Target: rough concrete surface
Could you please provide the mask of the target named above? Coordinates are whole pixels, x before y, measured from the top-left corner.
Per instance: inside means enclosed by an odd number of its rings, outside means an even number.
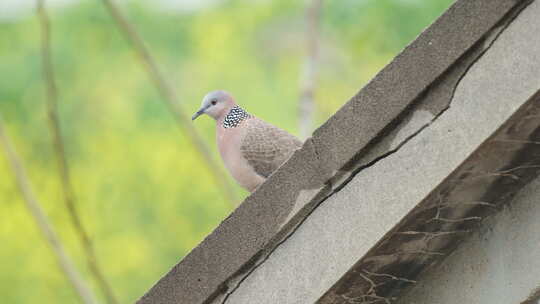
[[[425,197],[525,102],[540,88],[540,40],[537,35],[540,25],[540,5],[536,1],[520,15],[497,39],[490,48],[468,71],[457,88],[449,109],[394,153],[358,173],[352,181],[317,208],[288,239],[277,248],[264,263],[253,271],[228,298],[214,303],[313,303],[335,283],[359,258],[365,254],[413,208]],[[415,119],[422,119],[421,115],[412,117],[410,124],[415,125]]]
[[[401,299],[396,303],[405,304],[425,304],[432,303],[443,304],[466,303],[515,304],[523,303],[540,285],[540,179],[536,179],[522,190],[514,199],[512,203],[501,212],[485,220],[482,228],[461,245],[457,250],[435,269],[431,270],[419,278],[417,285]]]
[[[492,102],[496,105],[481,115],[470,115],[477,103],[485,104],[487,99],[464,88],[459,94],[473,94],[471,104],[451,108],[445,112],[447,102],[459,93],[452,90],[457,82],[468,82],[460,76],[468,70],[467,65],[450,77],[443,92],[445,103],[434,97],[424,106],[415,106],[426,90],[445,77],[446,72],[454,66],[497,25],[526,1],[512,0],[459,0],[437,21],[410,45],[369,84],[316,132],[292,158],[275,173],[208,237],[140,299],[138,303],[237,303],[232,297],[242,300],[240,296],[266,269],[284,248],[293,244],[305,244],[310,238],[302,239],[301,231],[306,230],[310,221],[317,220],[316,214],[321,213],[320,226],[316,226],[311,241],[319,243],[315,232],[319,232],[321,246],[309,254],[301,247],[290,252],[308,260],[294,266],[297,271],[320,267],[327,258],[336,257],[336,265],[327,266],[329,273],[315,273],[321,280],[313,280],[306,271],[295,284],[284,279],[292,273],[287,269],[273,279],[289,285],[284,287],[277,282],[262,281],[267,298],[255,303],[306,303],[304,295],[315,298],[315,290],[322,292],[338,279],[365,250],[369,249],[368,240],[372,243],[383,236],[399,220],[401,215],[421,199],[420,193],[424,193],[446,174],[525,100],[519,98],[530,93],[536,74],[526,71],[497,81],[510,81],[524,90],[503,104],[500,95]],[[385,185],[388,175],[422,182],[429,179],[429,184],[419,186],[415,195],[403,187],[416,187],[415,182],[394,185],[390,183],[379,189],[374,183]],[[359,200],[358,187],[373,187],[371,191],[386,191],[387,201],[379,202],[375,192]],[[434,167],[425,171],[418,171],[419,164],[425,161],[426,166],[447,155],[451,158],[445,168]],[[482,130],[471,137],[458,130],[462,121]],[[342,219],[346,225],[359,224],[354,229],[346,228],[342,240],[330,240],[342,231],[335,226]],[[355,178],[355,183],[349,182],[353,170],[357,174],[356,156],[367,169]],[[401,188],[414,202],[389,197]],[[273,299],[270,288],[276,288],[281,298],[287,292],[288,301],[283,302]],[[374,180],[359,182],[365,172],[375,172],[366,178]],[[512,60],[498,67],[510,71]],[[507,51],[502,55],[511,57],[511,47],[503,43]],[[341,211],[334,214],[328,206],[339,207]],[[500,84],[482,84],[484,90]],[[418,153],[428,153],[426,159],[419,159]],[[293,263],[292,257],[284,257],[283,262]],[[385,142],[377,151],[375,142]],[[383,140],[389,133],[394,140]],[[320,208],[316,206],[330,196]],[[349,198],[357,200],[348,202],[340,201]],[[342,253],[337,251],[340,246],[346,250]],[[305,287],[295,285],[304,281]],[[371,151],[370,158],[363,157]],[[525,41],[518,39],[518,46]]]

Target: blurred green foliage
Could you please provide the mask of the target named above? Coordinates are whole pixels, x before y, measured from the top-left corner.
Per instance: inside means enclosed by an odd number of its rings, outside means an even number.
[[[198,156],[180,131],[147,77],[138,60],[99,1],[84,1],[51,12],[53,53],[60,95],[60,115],[79,207],[84,222],[90,231],[102,265],[122,303],[133,302],[209,233],[232,209],[222,197]],[[296,116],[300,71],[304,53],[303,36],[305,1],[271,0],[252,1],[240,0],[223,1],[196,11],[167,11],[148,1],[129,1],[123,8],[144,38],[169,81],[176,89],[187,115],[196,110],[203,95],[212,89],[227,89],[249,111],[294,133],[296,129]],[[449,5],[452,0],[342,0],[326,2],[323,9],[322,48],[317,92],[317,122],[322,123],[354,94]],[[7,125],[8,131],[24,161],[36,193],[78,267],[93,284],[63,203],[45,112],[44,88],[40,72],[39,29],[35,16],[29,14],[17,19],[0,22],[0,110]],[[0,270],[1,303],[76,303],[78,299],[56,265],[55,260],[24,206],[2,153],[0,153]],[[213,149],[214,145],[213,121],[203,117],[196,125]],[[242,189],[236,188],[241,197],[248,195]]]

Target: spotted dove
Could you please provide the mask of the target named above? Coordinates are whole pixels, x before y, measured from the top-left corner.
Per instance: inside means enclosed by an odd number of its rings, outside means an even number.
[[[248,191],[252,192],[262,183],[284,162],[290,157],[292,153],[302,145],[301,141],[293,135],[250,114],[237,105],[233,97],[225,91],[214,91],[207,94],[202,101],[201,108],[193,115],[192,121],[203,114],[207,114],[216,120],[216,136],[218,149],[226,167],[235,180]]]

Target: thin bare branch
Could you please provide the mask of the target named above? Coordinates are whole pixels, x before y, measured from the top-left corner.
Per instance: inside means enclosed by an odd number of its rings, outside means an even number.
[[[86,283],[74,265],[64,249],[62,243],[53,229],[33,192],[28,178],[20,160],[14,148],[4,130],[2,118],[0,116],[0,145],[2,146],[18,187],[23,197],[25,204],[43,236],[52,249],[55,256],[60,267],[84,304],[90,304],[97,303],[94,296]]]
[[[106,279],[98,262],[93,245],[88,233],[83,224],[76,205],[74,191],[71,182],[70,174],[65,151],[65,146],[63,141],[57,107],[58,99],[58,95],[54,69],[51,58],[50,31],[50,23],[45,5],[45,0],[37,0],[37,11],[41,32],[41,45],[42,71],[47,93],[46,95],[49,125],[52,136],[62,188],[64,198],[64,202],[69,214],[71,222],[76,232],[86,257],[87,263],[91,272],[95,278],[108,303],[113,304],[118,303],[114,294],[111,286]]]
[[[206,144],[193,126],[189,117],[186,115],[179,102],[175,92],[163,76],[150,52],[139,34],[123,14],[113,0],[103,0],[107,9],[117,24],[125,38],[132,44],[151,79],[176,120],[181,129],[187,134],[195,148],[199,153],[208,169],[214,178],[216,183],[220,188],[228,201],[234,206],[237,201],[237,197],[230,184],[228,176],[224,172],[215,160]]]
[[[299,115],[299,125],[300,137],[304,139],[312,132],[312,128],[314,123],[315,105],[314,97],[317,77],[317,73],[319,57],[319,33],[322,5],[322,0],[312,0],[311,5],[308,7],[306,17],[306,58],[300,86]]]

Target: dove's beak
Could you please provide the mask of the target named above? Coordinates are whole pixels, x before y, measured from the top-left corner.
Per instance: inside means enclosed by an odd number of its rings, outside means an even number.
[[[204,110],[206,109],[202,109],[198,111],[192,116],[192,121],[194,120],[201,115],[204,114]]]

